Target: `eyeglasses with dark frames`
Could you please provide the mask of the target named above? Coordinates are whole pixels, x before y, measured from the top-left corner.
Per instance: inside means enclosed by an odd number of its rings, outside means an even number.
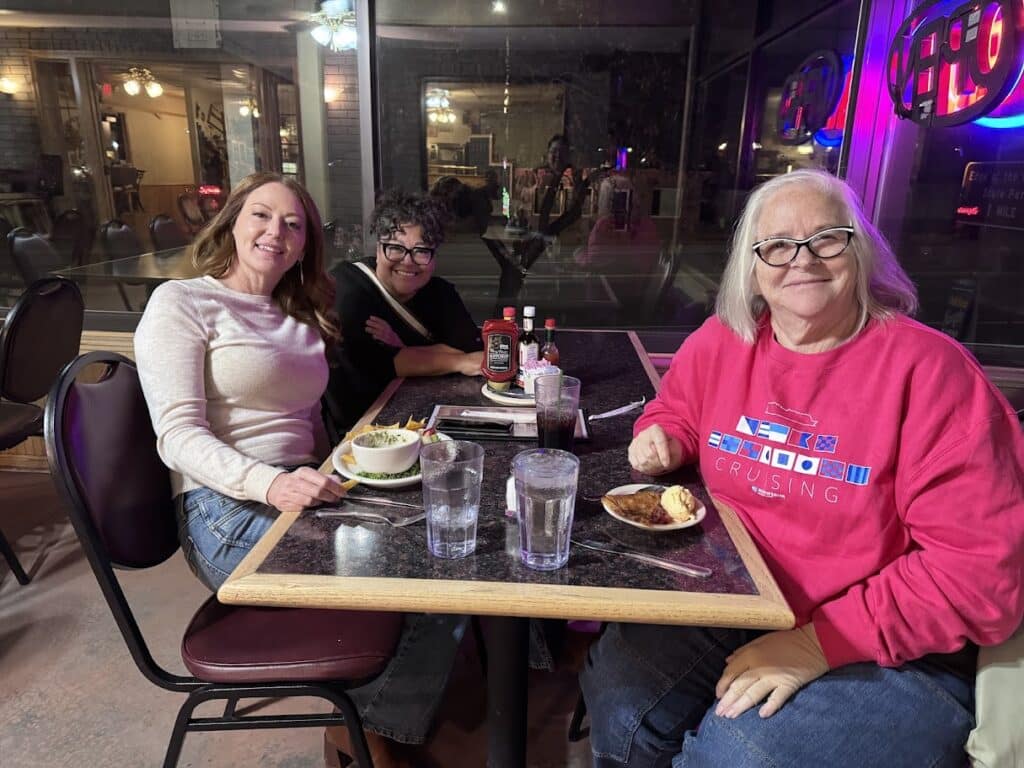
[[[436,253],[436,249],[425,246],[416,246],[412,248],[407,248],[400,243],[379,241],[384,256],[389,262],[397,264],[403,261],[407,253],[414,263],[421,266],[427,266],[434,258]]]
[[[838,226],[824,229],[804,239],[797,239],[781,237],[766,238],[753,244],[752,249],[763,262],[774,267],[786,266],[796,259],[801,247],[807,247],[808,251],[817,258],[825,260],[837,257],[847,250],[854,234],[854,228],[850,226]]]

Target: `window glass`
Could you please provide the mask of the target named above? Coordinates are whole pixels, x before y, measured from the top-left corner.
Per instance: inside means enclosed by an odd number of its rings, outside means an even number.
[[[325,221],[333,222],[329,244],[342,246],[362,220],[355,52],[324,47],[313,36],[313,0],[287,7],[230,0],[173,1],[129,10],[109,0],[84,0],[70,5],[62,0],[12,2],[0,17],[0,305],[9,305],[30,280],[55,270],[76,280],[82,286],[88,310],[102,312],[113,327],[127,327],[116,315],[126,316],[130,327],[154,286],[164,280],[193,274],[182,247],[220,208],[231,187],[250,172],[265,170],[280,172],[303,181],[314,195]],[[44,240],[54,252],[53,259],[29,259],[7,241],[7,230],[20,227]],[[156,217],[168,217],[174,224],[157,232],[149,226]],[[306,146],[317,147],[316,162],[306,162]]]
[[[679,169],[690,32],[695,19],[684,10],[659,9],[655,25],[609,2],[580,13],[583,4],[532,5],[528,11],[511,3],[416,4],[382,3],[378,6],[376,56],[381,186],[434,191],[447,199],[457,217],[438,256],[437,273],[454,283],[478,323],[497,315],[505,304],[536,304],[539,317],[555,317],[560,325],[647,327],[670,323],[670,294],[679,270]]]

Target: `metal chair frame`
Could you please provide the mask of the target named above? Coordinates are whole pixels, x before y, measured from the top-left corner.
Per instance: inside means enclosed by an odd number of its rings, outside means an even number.
[[[341,686],[301,682],[246,684],[207,683],[194,677],[171,673],[159,665],[153,657],[123,591],[111,561],[89,515],[86,504],[74,480],[75,470],[65,449],[64,416],[68,398],[80,373],[89,365],[107,365],[100,383],[122,365],[135,366],[128,358],[109,352],[91,352],[77,358],[64,369],[51,391],[45,410],[45,438],[51,474],[92,569],[136,666],[151,683],[166,690],[188,694],[178,712],[163,763],[164,768],[175,768],[186,736],[189,732],[348,725],[359,766],[373,766],[358,711]],[[238,711],[238,700],[249,698],[283,698],[300,696],[320,698],[331,702],[340,712],[272,715],[247,715]],[[192,712],[202,703],[216,700],[225,701],[223,714],[212,717],[195,717]],[[169,498],[166,513],[173,514]]]
[[[14,350],[19,338],[18,329],[33,310],[33,305],[39,300],[57,290],[70,291],[76,296],[81,309],[77,337],[81,335],[81,319],[84,315],[84,305],[80,291],[74,283],[64,278],[45,278],[35,282],[22,294],[8,313],[0,330],[0,395],[9,394],[5,389],[4,370],[10,358],[16,357]],[[6,561],[19,584],[26,585],[31,582],[31,577],[20,562],[13,548],[0,529],[0,553]],[[59,371],[77,352],[77,342],[71,355],[63,359],[52,361],[54,365],[52,371],[44,370],[40,378],[55,379]],[[30,392],[9,397],[11,401],[26,405],[42,396],[46,392]],[[24,435],[23,439],[34,436],[42,436],[42,430]]]

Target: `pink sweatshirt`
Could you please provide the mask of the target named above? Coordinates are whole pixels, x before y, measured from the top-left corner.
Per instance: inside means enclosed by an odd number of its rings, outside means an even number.
[[[811,620],[831,667],[865,660],[892,667],[931,653],[953,653],[969,640],[981,645],[998,644],[1014,632],[1024,615],[1024,437],[1016,415],[968,352],[948,337],[906,317],[870,322],[855,340],[821,354],[797,354],[778,345],[766,322],[751,346],[713,317],[685,340],[663,380],[660,391],[635,424],[634,434],[656,423],[681,442],[685,463],[697,460],[710,492],[734,508],[751,534],[802,625]]]

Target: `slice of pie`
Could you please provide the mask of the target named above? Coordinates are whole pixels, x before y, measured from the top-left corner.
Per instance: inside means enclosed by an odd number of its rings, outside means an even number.
[[[614,495],[604,495],[601,500],[620,517],[646,525],[665,525],[675,522],[669,514],[661,505],[661,491],[644,490],[632,494]]]

